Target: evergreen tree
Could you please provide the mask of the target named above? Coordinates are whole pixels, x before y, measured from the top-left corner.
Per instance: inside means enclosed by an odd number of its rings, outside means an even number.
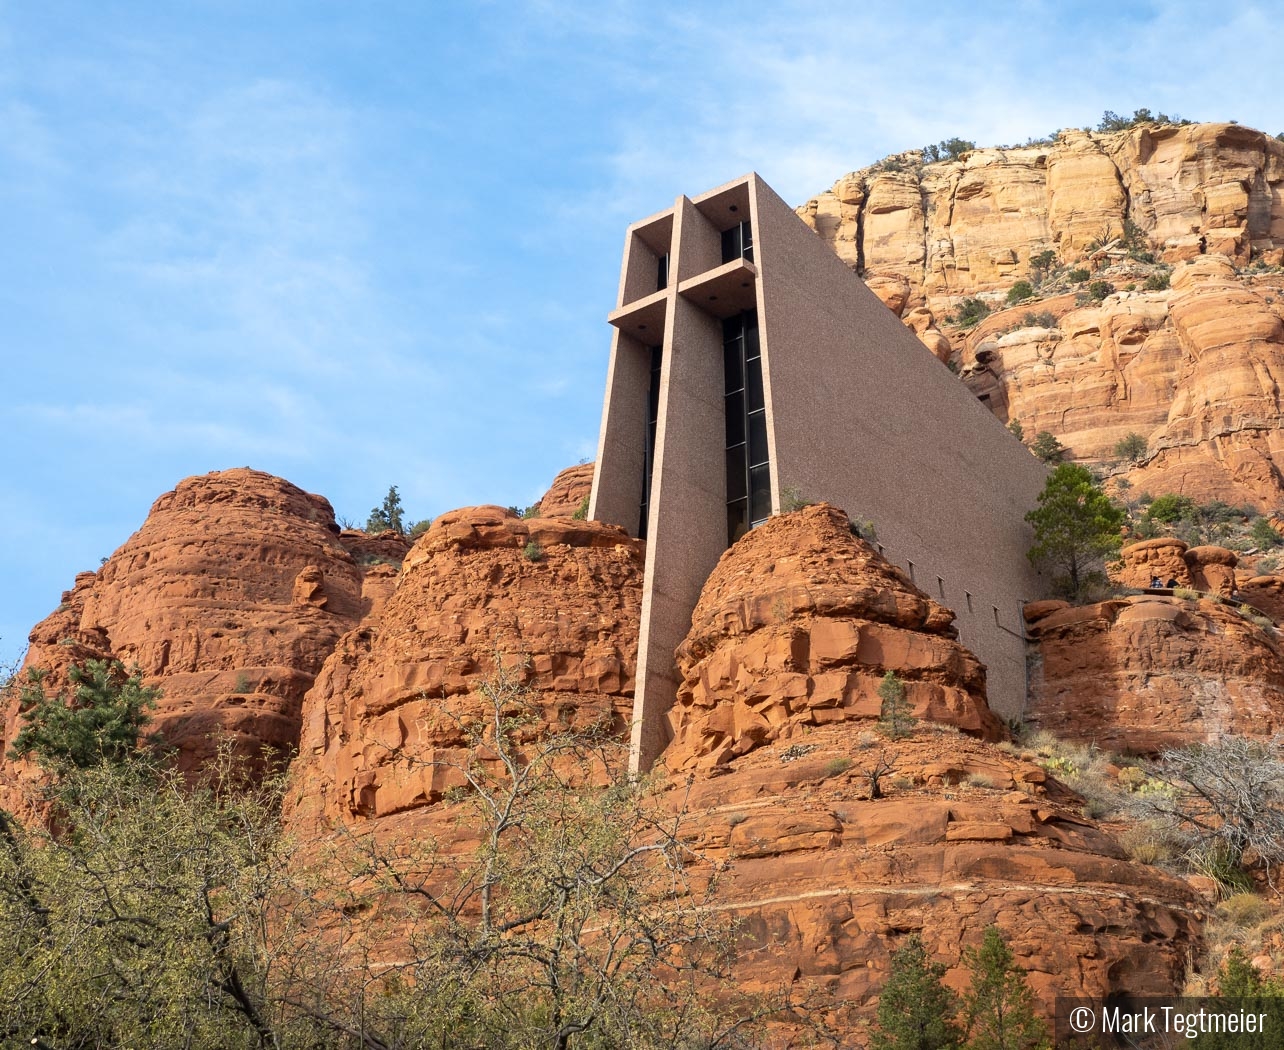
[[[881,701],[880,719],[888,735],[894,738],[904,737],[911,732],[914,720],[907,697],[904,684],[894,671],[888,670],[881,681],[878,691]]]
[[[1101,577],[1097,567],[1105,555],[1118,549],[1121,542],[1120,530],[1125,519],[1125,512],[1113,504],[1095,482],[1086,468],[1070,464],[1060,464],[1050,475],[1038,500],[1039,506],[1025,515],[1025,520],[1034,526],[1035,542],[1027,554],[1032,563],[1042,563],[1065,574],[1055,581],[1072,601],[1081,599],[1088,584]]]
[[[876,1018],[877,1029],[870,1042],[871,1050],[956,1050],[961,1046],[962,1034],[953,1018],[957,1011],[957,998],[940,982],[945,970],[944,964],[929,962],[926,951],[918,934],[912,934],[892,956],[890,974],[881,992]]]
[[[964,950],[964,959],[971,972],[971,986],[963,997],[963,1003],[968,1050],[1048,1050],[1050,1045],[1045,1024],[1035,1011],[1035,1001],[1024,972],[1016,963],[1012,953],[995,926],[986,929],[981,947]]]
[[[388,493],[380,507],[373,508],[367,522],[365,531],[372,534],[390,530],[399,534],[405,534],[403,510],[397,487],[393,485],[389,489]]]
[[[48,771],[61,773],[73,768],[83,770],[102,765],[119,765],[136,756],[141,743],[151,742],[141,734],[160,691],[142,685],[141,671],[126,677],[124,666],[116,660],[88,660],[83,666],[70,668],[69,677],[74,688],[70,702],[60,696],[48,697],[43,686],[44,672],[34,669],[28,670],[28,681],[20,694],[24,725],[15,738],[8,757],[16,760],[33,754],[37,762]]]
[[[1053,464],[1060,463],[1064,457],[1067,450],[1054,435],[1047,431],[1039,431],[1030,447],[1031,452],[1038,458],[1046,463]]]

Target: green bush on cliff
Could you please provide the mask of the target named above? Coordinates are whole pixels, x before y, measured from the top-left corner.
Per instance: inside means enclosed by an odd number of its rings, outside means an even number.
[[[1121,544],[1121,529],[1126,516],[1124,511],[1113,503],[1095,482],[1087,469],[1073,464],[1059,464],[1050,475],[1038,500],[1038,506],[1024,517],[1034,528],[1035,541],[1028,553],[1029,560],[1054,572],[1053,586],[1071,600],[1081,600],[1091,585],[1104,577],[1101,568],[1105,556],[1118,550]]]

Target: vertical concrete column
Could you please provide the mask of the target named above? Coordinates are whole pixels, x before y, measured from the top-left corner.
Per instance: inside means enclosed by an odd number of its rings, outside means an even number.
[[[690,628],[692,614],[704,583],[726,547],[726,494],[721,323],[675,294],[670,300],[666,326],[655,459],[653,470],[647,551],[632,732],[631,767],[636,771],[648,770],[672,737],[667,715],[674,702],[678,683],[674,652]],[[710,239],[719,236],[686,198],[679,198],[675,232],[675,270],[680,276],[688,271],[684,258],[709,259]]]
[[[624,526],[632,536],[637,532],[643,485],[648,399],[650,384],[650,348],[617,330],[613,337],[605,400],[588,515],[590,519]]]

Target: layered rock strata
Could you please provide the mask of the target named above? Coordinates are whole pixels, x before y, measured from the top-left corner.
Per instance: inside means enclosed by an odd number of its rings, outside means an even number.
[[[94,573],[81,573],[57,610],[33,629],[25,667],[47,670],[46,691],[64,690],[68,668],[89,658],[114,659],[141,670],[146,683],[163,693],[152,720],[184,771],[195,771],[211,757],[221,737],[256,759],[264,752],[290,754],[298,742],[302,698],[338,639],[359,621],[370,605],[363,597],[363,570],[344,546],[329,502],[270,475],[244,468],[188,478],[156,501],[142,527]],[[4,743],[7,747],[23,724],[14,699],[5,715]]]
[[[879,718],[879,686],[888,670],[902,678],[914,716],[953,725],[986,739],[1001,739],[1003,728],[986,704],[984,667],[957,640],[953,613],[916,588],[904,573],[854,534],[843,511],[822,503],[766,522],[729,548],[709,578],[693,614],[691,631],[677,652],[682,682],[670,716],[675,738],[664,756],[669,769],[714,768],[769,742],[800,737],[818,725]]]
[[[535,696],[549,726],[609,725],[623,737],[631,715],[644,549],[621,528],[596,522],[519,517],[501,507],[485,506],[441,514],[406,556],[397,587],[380,612],[340,640],[307,700],[304,729],[295,773],[298,790],[289,812],[294,825],[360,821],[429,806],[461,780],[449,766],[470,751],[462,723],[486,706],[482,685],[493,680],[501,664]]]
[[[769,993],[789,983],[794,1000],[852,1004],[829,1018],[841,1030],[854,1033],[871,1018],[890,969],[890,956],[911,932],[920,934],[930,956],[947,965],[946,983],[959,990],[969,982],[961,951],[979,943],[987,925],[999,926],[1045,1010],[1057,996],[1164,995],[1181,988],[1188,956],[1199,949],[1202,911],[1189,886],[1157,869],[1127,862],[1115,840],[1080,815],[1081,801],[1036,765],[944,727],[921,727],[910,740],[892,741],[848,723],[816,727],[801,743],[768,745],[730,762],[713,779],[697,774],[687,796],[689,837],[701,863],[731,865],[719,888],[719,907],[738,923],[743,943],[735,968],[737,987]],[[891,767],[873,799],[869,773],[882,760]]]
[[[1284,729],[1284,657],[1277,632],[1246,617],[1239,609],[1210,599],[1190,600],[1160,596],[1138,596],[1079,607],[1049,601],[1026,607],[1030,630],[1041,658],[1032,675],[1027,721],[1062,738],[1131,754],[1154,754],[1166,748],[1213,740],[1225,733],[1267,737]]]
[[[1052,142],[1024,147],[976,149],[953,161],[923,164],[921,153],[911,152],[845,176],[797,210],[842,259],[872,280],[906,286],[899,298],[910,307],[925,305],[942,318],[961,297],[1007,288],[1031,274],[1030,257],[1049,249],[1062,261],[1072,261],[1124,237],[1127,222],[1162,259],[1175,263],[1206,253],[1223,253],[1242,266],[1254,258],[1273,265],[1284,263],[1284,143],[1239,124],[1210,123],[1181,126],[1148,125],[1105,135],[1067,128]]]
[[[1139,126],[1110,135],[1066,130],[1054,142],[1013,149],[976,149],[955,161],[926,164],[913,152],[846,176],[798,212],[940,358],[956,358],[967,386],[1005,422],[1019,422],[1029,437],[1048,430],[1079,459],[1113,463],[1115,445],[1133,433],[1147,440],[1147,454],[1121,471],[1138,490],[1178,493],[1270,509],[1284,501],[1284,422],[1278,391],[1284,368],[1284,275],[1270,268],[1284,264],[1284,143],[1237,124]],[[979,297],[997,311],[970,330],[945,324],[967,297]],[[1019,279],[1038,283],[1048,273],[1061,274],[1016,308],[1002,309],[1007,295]],[[1065,276],[1072,267],[1106,283],[1114,293],[1096,302]],[[1170,290],[1147,282],[1162,273],[1147,258],[1173,268]]]
[[[572,518],[583,509],[591,491],[594,473],[594,463],[588,462],[565,468],[559,472],[548,490],[536,505],[538,516],[542,518]]]

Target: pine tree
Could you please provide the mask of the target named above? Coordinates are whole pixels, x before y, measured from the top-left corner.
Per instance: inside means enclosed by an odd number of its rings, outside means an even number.
[[[871,1050],[956,1050],[961,1046],[962,1034],[953,1018],[957,1011],[957,998],[940,982],[945,970],[944,964],[929,962],[926,951],[918,934],[912,934],[892,956],[890,975],[881,993],[876,1018],[877,1029],[870,1042]]]
[[[1013,954],[995,926],[986,929],[981,947],[965,949],[964,960],[971,972],[971,986],[963,997],[963,1002],[968,1050],[1048,1050],[1050,1045],[1045,1024],[1035,1011],[1035,1001],[1024,971],[1016,964]]]
[[[881,681],[878,691],[881,701],[880,718],[887,733],[894,739],[909,735],[912,731],[914,720],[904,684],[894,671],[888,670]]]
[[[45,770],[61,773],[73,768],[82,770],[104,765],[119,765],[136,756],[141,746],[155,742],[142,733],[160,691],[143,685],[141,673],[137,669],[127,677],[122,663],[114,660],[87,660],[83,666],[72,667],[67,674],[74,688],[71,699],[46,696],[43,683],[44,672],[34,669],[28,670],[28,680],[20,695],[24,725],[14,739],[9,755],[12,760],[32,755]]]
[[[403,510],[397,487],[392,485],[381,506],[372,509],[366,525],[365,531],[372,534],[390,530],[400,534],[405,534]]]
[[[1065,574],[1055,581],[1073,601],[1082,598],[1086,587],[1101,575],[1097,568],[1104,556],[1118,549],[1121,541],[1120,530],[1125,519],[1125,511],[1114,505],[1095,482],[1086,468],[1071,464],[1060,464],[1050,475],[1038,500],[1039,506],[1025,515],[1025,520],[1034,526],[1035,544],[1027,554],[1032,563],[1043,563],[1055,570],[1060,569]]]

